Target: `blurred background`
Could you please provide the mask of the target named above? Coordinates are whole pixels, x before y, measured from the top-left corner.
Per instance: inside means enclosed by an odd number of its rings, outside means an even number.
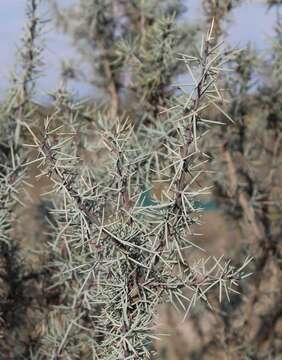
[[[225,30],[225,41],[231,46],[241,48],[249,45],[259,53],[264,56],[270,44],[270,39],[274,32],[274,27],[278,11],[276,7],[270,7],[265,1],[247,0],[240,3],[230,11],[224,22],[223,26]],[[56,90],[61,73],[61,63],[72,58],[77,58],[77,53],[75,48],[71,44],[70,39],[59,30],[55,25],[55,21],[51,21],[52,17],[49,4],[46,0],[43,4],[41,12],[45,20],[50,20],[46,27],[44,37],[45,44],[43,57],[46,64],[43,73],[38,82],[38,92],[36,96],[42,102],[48,103],[48,99],[47,92]],[[8,85],[10,73],[13,69],[16,51],[25,23],[25,10],[26,8],[24,0],[12,0],[10,1],[5,1],[1,4],[0,23],[0,34],[1,38],[0,47],[0,95],[2,97]],[[201,30],[204,20],[204,15],[202,6],[200,0],[184,0],[187,10],[182,16],[182,21],[197,27]],[[76,93],[78,97],[93,96],[93,88],[84,83],[80,82],[70,81],[70,88]],[[61,0],[57,3],[62,7],[74,4],[76,0]],[[83,62],[80,66],[86,66]]]

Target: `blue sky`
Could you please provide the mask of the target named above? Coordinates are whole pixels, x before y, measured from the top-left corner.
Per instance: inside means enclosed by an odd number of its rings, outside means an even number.
[[[267,48],[269,42],[269,38],[273,32],[276,16],[276,12],[275,8],[268,10],[266,6],[260,1],[245,1],[244,4],[232,11],[230,18],[230,24],[227,30],[228,36],[227,41],[234,46],[243,47],[250,41],[260,52]],[[6,0],[1,2],[0,23],[0,97],[8,85],[8,81],[10,72],[13,68],[14,58],[16,47],[19,42],[21,34],[25,21],[25,0]],[[46,64],[46,73],[39,83],[40,97],[45,95],[43,91],[50,91],[55,89],[58,83],[58,79],[60,68],[60,61],[64,58],[68,58],[74,54],[74,51],[70,45],[68,39],[54,29],[54,25],[50,22],[45,36],[46,40],[46,48],[44,52],[44,57]],[[201,21],[200,0],[186,0],[188,8],[187,21]],[[86,95],[89,89],[78,85],[75,90],[81,95]],[[59,4],[65,5],[70,4],[75,0],[59,0]],[[47,9],[42,10],[47,14]]]

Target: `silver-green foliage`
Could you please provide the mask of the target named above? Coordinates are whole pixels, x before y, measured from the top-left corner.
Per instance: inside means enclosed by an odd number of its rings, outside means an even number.
[[[56,111],[44,122],[44,136],[40,139],[26,122],[25,125],[33,137],[34,147],[38,149],[38,158],[34,161],[53,182],[53,187],[49,193],[55,200],[55,207],[52,213],[55,220],[53,239],[50,243],[53,255],[49,267],[53,273],[53,284],[47,291],[59,290],[60,295],[58,303],[50,313],[45,335],[35,357],[53,359],[148,359],[154,356],[153,341],[157,334],[153,332],[158,304],[171,303],[182,312],[185,319],[191,307],[199,300],[208,301],[207,294],[217,286],[220,300],[234,291],[239,281],[248,276],[244,271],[249,262],[249,258],[238,268],[233,267],[229,261],[222,258],[209,258],[193,264],[187,262],[187,254],[192,246],[193,224],[200,222],[201,212],[195,205],[195,201],[209,189],[199,186],[198,179],[204,171],[208,157],[201,149],[201,142],[215,122],[203,116],[208,108],[214,106],[218,108],[223,101],[222,92],[218,85],[218,80],[225,64],[233,54],[222,50],[221,44],[214,45],[211,28],[203,40],[197,57],[181,53],[178,58],[186,67],[192,80],[192,87],[182,86],[181,94],[170,99],[171,105],[155,118],[154,126],[141,125],[136,129],[128,119],[112,119],[107,112],[97,113],[94,122],[82,125],[83,105],[73,104],[67,93],[60,91],[56,94]],[[153,189],[156,183],[163,185],[162,197],[156,198]],[[92,153],[91,160],[83,161],[84,155]]]

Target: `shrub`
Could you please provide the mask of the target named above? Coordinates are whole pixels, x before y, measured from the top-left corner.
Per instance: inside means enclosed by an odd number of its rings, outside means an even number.
[[[233,332],[238,329],[244,334],[252,329],[253,323],[247,319],[253,306],[257,304],[266,269],[270,266],[277,288],[279,261],[278,238],[281,230],[278,221],[270,219],[270,208],[281,208],[273,202],[272,185],[259,182],[257,170],[233,161],[236,155],[250,164],[254,158],[269,162],[267,146],[249,145],[254,133],[260,128],[262,139],[274,139],[277,145],[271,155],[271,182],[274,177],[274,162],[279,161],[279,124],[272,119],[279,113],[278,84],[273,98],[267,86],[258,91],[264,98],[265,124],[247,125],[244,112],[249,112],[248,85],[252,75],[253,58],[245,53],[225,49],[218,41],[220,34],[220,19],[215,19],[197,47],[197,31],[180,23],[184,8],[181,1],[122,1],[80,0],[75,7],[63,10],[51,1],[59,25],[70,35],[88,67],[86,73],[73,62],[63,65],[64,84],[51,94],[52,106],[43,110],[33,99],[42,63],[41,33],[43,24],[38,14],[40,0],[28,0],[28,24],[11,89],[1,108],[2,120],[0,189],[1,199],[1,334],[1,350],[6,358],[33,359],[139,359],[166,358],[163,349],[158,353],[156,344],[162,335],[159,329],[161,307],[166,303],[180,313],[183,325],[199,303],[214,311],[226,337],[218,342],[237,355],[253,356],[257,339],[265,339],[259,329],[249,346]],[[240,246],[234,258],[208,256],[195,237],[204,211],[199,205],[215,182],[217,203],[231,216],[248,222],[253,247]],[[68,81],[73,78],[90,82],[105,97],[102,103],[78,100],[67,89]],[[243,280],[250,275],[250,266],[258,273],[251,284],[247,300],[237,296],[240,290],[248,291]],[[31,234],[24,231],[25,212],[33,207],[38,214],[34,223],[29,219]],[[191,84],[173,84],[185,70]],[[236,70],[232,83],[225,73],[233,63]],[[205,2],[207,18],[215,11],[212,3]],[[277,290],[274,303],[278,309],[270,320],[274,323],[279,315]],[[231,9],[220,2],[220,18]],[[190,356],[204,357],[205,346]],[[240,316],[240,310],[244,315],[244,324],[239,326],[236,321]],[[278,56],[274,55],[273,64],[279,75]],[[195,248],[203,256],[190,260]],[[275,103],[275,114],[270,114],[270,103]],[[216,334],[212,333],[211,344],[217,344]],[[229,88],[229,95],[222,89],[224,82]],[[248,253],[256,257],[255,265]]]

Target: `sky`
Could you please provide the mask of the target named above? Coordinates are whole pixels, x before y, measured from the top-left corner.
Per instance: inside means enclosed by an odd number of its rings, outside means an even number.
[[[276,8],[269,9],[260,1],[251,1],[245,0],[242,5],[232,11],[229,24],[227,28],[227,41],[230,45],[241,48],[245,46],[250,42],[262,53],[266,50],[269,45],[269,40],[273,32],[276,16]],[[0,99],[8,87],[10,74],[13,69],[17,47],[20,43],[20,38],[25,21],[25,0],[1,0],[0,25]],[[39,82],[39,97],[43,99],[46,95],[46,91],[54,91],[59,83],[60,66],[61,60],[75,56],[75,51],[71,46],[68,38],[56,30],[54,23],[49,23],[44,35],[45,41],[44,59],[46,64],[45,73]],[[200,9],[200,0],[186,0],[188,11],[185,20],[198,23],[203,19]],[[91,89],[85,85],[79,84],[74,84],[74,89],[78,96],[86,96],[91,93]],[[68,5],[74,2],[74,0],[58,0],[59,5]],[[42,9],[44,16],[48,17],[48,9],[46,8]]]

